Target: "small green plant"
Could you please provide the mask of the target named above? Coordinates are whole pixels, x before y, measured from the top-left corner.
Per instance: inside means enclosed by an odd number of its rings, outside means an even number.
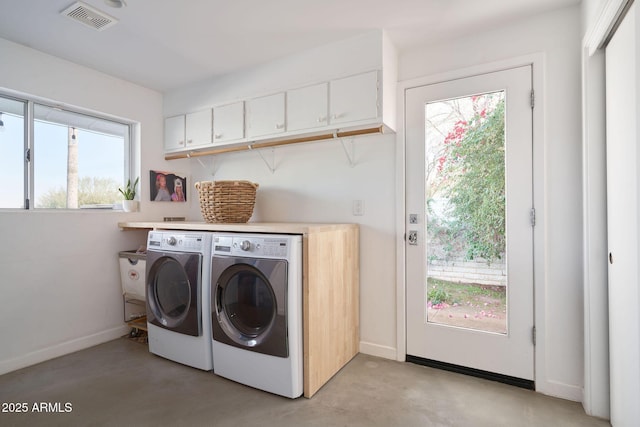
[[[435,305],[447,302],[450,298],[450,296],[446,290],[439,286],[433,286],[428,292],[428,300],[431,304]]]
[[[120,193],[124,196],[125,200],[132,200],[135,198],[136,192],[136,187],[138,183],[139,179],[139,177],[138,176],[132,186],[130,179],[127,182],[127,184],[124,190],[121,188],[118,189]]]

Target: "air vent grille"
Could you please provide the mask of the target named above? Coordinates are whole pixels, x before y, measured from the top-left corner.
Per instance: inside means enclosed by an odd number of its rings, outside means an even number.
[[[60,13],[72,19],[98,31],[101,31],[111,26],[115,25],[118,21],[117,19],[83,2],[77,2]]]

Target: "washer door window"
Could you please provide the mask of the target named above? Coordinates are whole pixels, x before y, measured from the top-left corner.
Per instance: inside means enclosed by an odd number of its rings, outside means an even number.
[[[167,256],[162,256],[155,260],[149,272],[147,287],[148,319],[153,324],[185,334],[196,336],[201,335],[200,323],[198,319],[198,303],[197,299],[199,278],[198,267],[200,258],[197,254],[187,256],[186,263],[182,263],[179,257]]]
[[[214,322],[214,339],[237,347],[248,348],[253,351],[283,357],[288,357],[286,322],[286,297],[282,290],[286,288],[286,261],[278,260],[256,260],[253,265],[244,262],[230,265],[218,277],[214,298],[217,326]]]

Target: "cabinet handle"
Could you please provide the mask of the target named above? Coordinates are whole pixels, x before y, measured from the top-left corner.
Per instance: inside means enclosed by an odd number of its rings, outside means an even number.
[[[322,123],[327,121],[327,117],[325,116],[322,116],[318,117],[317,121],[318,123]]]
[[[190,140],[187,140],[187,144],[192,144],[193,140],[192,139],[188,139]]]
[[[346,115],[343,113],[335,113],[337,114],[333,114],[332,118],[335,119],[339,119],[344,117]]]
[[[275,127],[277,129],[282,129],[284,128],[284,124],[282,123],[278,124],[276,124]]]
[[[214,137],[216,139],[221,139],[223,135],[221,134],[215,134]]]
[[[178,145],[185,145],[184,141],[180,140],[182,141],[178,141]]]

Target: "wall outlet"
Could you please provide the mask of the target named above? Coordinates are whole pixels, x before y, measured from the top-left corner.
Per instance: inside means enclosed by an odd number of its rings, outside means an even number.
[[[353,200],[352,211],[353,209],[353,215],[356,216],[363,216],[364,214],[364,201],[362,200]]]

